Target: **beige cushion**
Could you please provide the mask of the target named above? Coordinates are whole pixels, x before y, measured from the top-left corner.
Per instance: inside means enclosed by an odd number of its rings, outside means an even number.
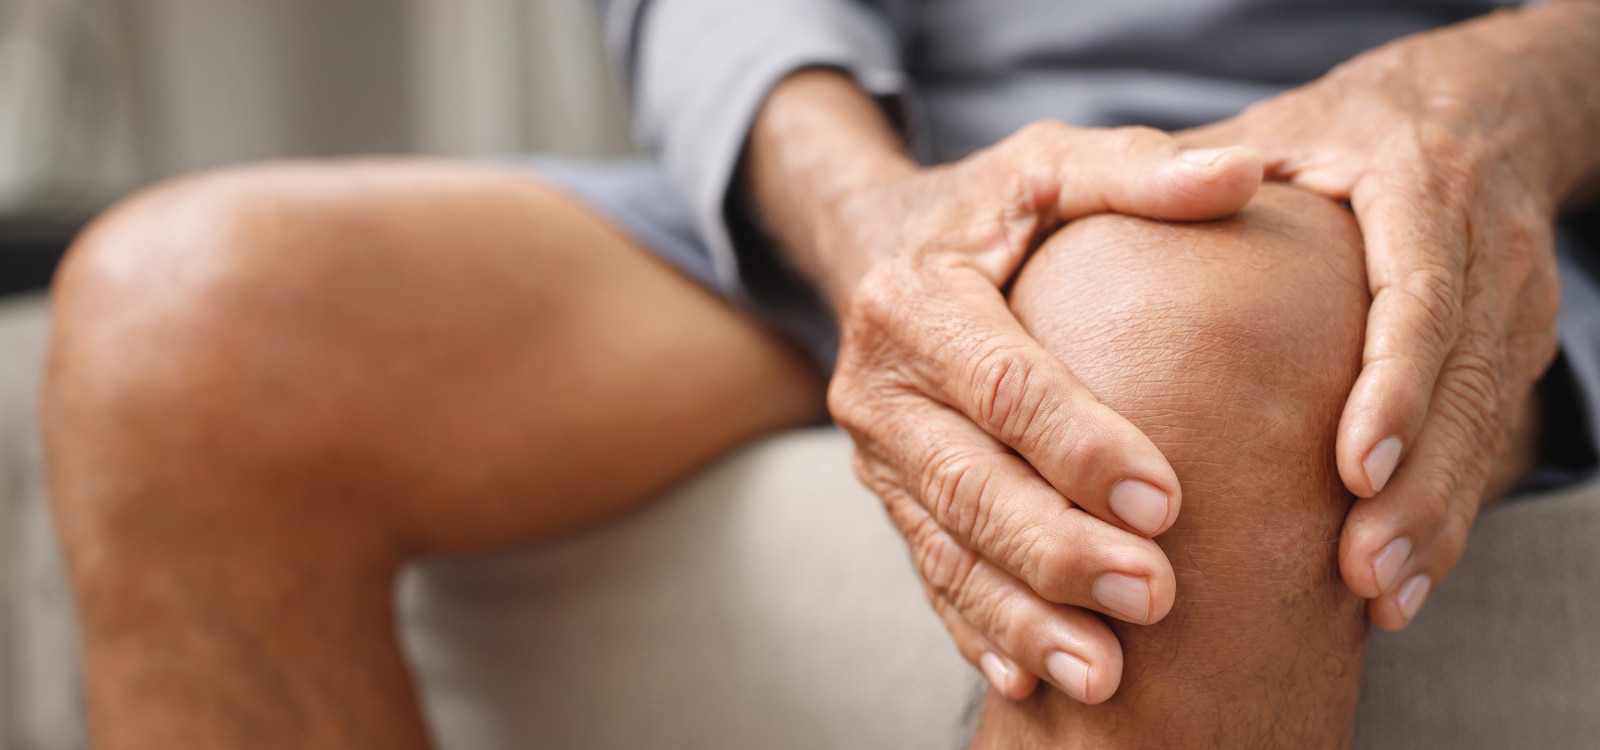
[[[617,523],[563,540],[474,559],[433,562],[410,571],[401,584],[404,636],[442,746],[458,750],[493,750],[530,747],[775,748],[952,748],[961,746],[979,678],[961,662],[922,599],[902,544],[871,497],[849,477],[847,439],[830,429],[780,435],[741,451],[651,506]],[[1464,560],[1410,631],[1376,637],[1366,675],[1358,748],[1590,748],[1600,729],[1600,485],[1501,506],[1482,519]],[[69,603],[44,511],[32,414],[45,320],[38,303],[0,305],[0,716],[0,750],[54,750],[84,746]]]
[[[411,644],[440,734],[449,748],[595,747],[710,748],[954,748],[976,681],[925,604],[903,547],[875,500],[863,494],[848,472],[843,437],[832,431],[811,431],[763,442],[624,521],[568,540],[481,559],[428,565],[407,582],[404,608]]]

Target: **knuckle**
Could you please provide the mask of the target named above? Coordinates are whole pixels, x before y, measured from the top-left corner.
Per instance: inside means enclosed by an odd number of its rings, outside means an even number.
[[[1415,506],[1415,517],[1422,528],[1435,528],[1446,519],[1449,509],[1449,498],[1453,496],[1458,480],[1455,470],[1445,462],[1437,462],[1425,470],[1425,478],[1420,495],[1412,500]]]
[[[856,328],[879,329],[892,329],[906,312],[905,286],[899,279],[898,269],[893,261],[879,264],[867,273],[851,292],[848,307],[851,321]],[[859,336],[861,331],[851,331]]]
[[[994,470],[979,457],[963,453],[941,452],[932,457],[928,468],[923,473],[922,499],[932,515],[945,529],[959,538],[972,539],[978,538],[987,524],[989,511],[985,496]]]
[[[1036,148],[1040,146],[1057,142],[1071,132],[1072,128],[1061,121],[1049,119],[1032,121],[1020,128],[1009,142],[1015,145],[1025,148]]]
[[[1420,333],[1441,350],[1454,340],[1461,325],[1464,314],[1462,296],[1454,275],[1442,266],[1431,264],[1416,268],[1407,273],[1396,289],[1412,301],[1422,312],[1421,324],[1423,329]]]
[[[1018,389],[1025,388],[1030,374],[1027,364],[1018,361],[1011,349],[1006,347],[992,347],[981,352],[974,358],[971,366],[968,387],[975,399],[974,406],[976,413],[972,415],[980,425],[992,433],[998,432],[1010,421]]]
[[[1436,403],[1441,412],[1441,417],[1449,421],[1455,429],[1452,436],[1459,441],[1478,440],[1493,441],[1498,434],[1498,413],[1500,402],[1500,368],[1492,358],[1464,349],[1456,353],[1449,361],[1439,381]]]
[[[939,595],[956,602],[961,601],[965,582],[970,575],[973,567],[973,561],[968,553],[961,548],[930,519],[914,527],[910,533],[915,563],[925,582]]]
[[[1069,431],[1070,437],[1066,442],[1063,455],[1067,466],[1078,467],[1091,467],[1108,466],[1117,460],[1117,450],[1113,438],[1097,430],[1078,429]]]
[[[849,433],[858,437],[866,434],[871,422],[870,410],[864,397],[860,377],[848,369],[841,369],[830,382],[826,394],[827,407],[831,416],[838,425]]]
[[[1107,146],[1110,153],[1123,158],[1144,155],[1148,152],[1168,147],[1173,143],[1171,136],[1159,130],[1144,126],[1126,126],[1113,129],[1107,135]]]
[[[1046,533],[1033,536],[1024,543],[1019,555],[1025,562],[1022,568],[1023,575],[1042,598],[1057,603],[1068,603],[1074,594],[1072,582],[1080,580],[1083,570],[1081,556],[1087,552],[1078,546],[1070,544],[1053,534]]]
[[[1031,435],[1045,408],[1037,383],[1037,366],[1013,347],[993,346],[974,357],[967,386],[974,397],[974,420],[987,431],[1013,445],[1019,436]]]

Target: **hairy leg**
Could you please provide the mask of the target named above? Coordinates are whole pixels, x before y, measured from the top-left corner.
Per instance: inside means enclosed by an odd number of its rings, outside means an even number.
[[[1341,747],[1348,744],[1367,630],[1361,600],[1344,588],[1336,569],[1337,537],[1352,499],[1338,483],[1333,454],[1334,426],[1359,365],[1367,297],[1359,240],[1353,221],[1340,206],[1292,189],[1269,184],[1241,215],[1225,222],[1177,226],[1112,215],[1076,222],[1052,238],[1024,270],[1014,289],[1012,305],[1029,329],[1109,405],[1131,418],[1168,455],[1183,485],[1184,510],[1176,526],[1158,539],[1177,573],[1178,593],[1172,613],[1152,627],[1111,624],[1124,644],[1125,670],[1120,691],[1102,706],[1082,706],[1053,691],[1016,705],[993,697],[986,706],[977,747]]]
[[[653,259],[579,205],[515,171],[429,162],[254,167],[156,188],[113,211],[79,241],[56,284],[54,336],[44,409],[55,507],[80,602],[95,742],[99,748],[423,748],[427,740],[390,621],[392,576],[403,561],[421,555],[481,549],[569,529],[624,511],[745,437],[813,420],[822,413],[820,378],[776,340]]]

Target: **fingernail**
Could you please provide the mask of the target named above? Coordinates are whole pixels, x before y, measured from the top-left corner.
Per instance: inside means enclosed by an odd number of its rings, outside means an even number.
[[[1098,604],[1127,621],[1137,623],[1145,623],[1149,615],[1151,594],[1148,582],[1143,578],[1117,573],[1108,573],[1099,577],[1092,586],[1091,594]]]
[[[1003,661],[993,652],[983,654],[980,658],[980,669],[993,688],[1002,695],[1007,695],[1010,678],[1010,670]]]
[[[1403,565],[1409,557],[1412,549],[1412,543],[1406,538],[1401,537],[1392,541],[1382,549],[1373,561],[1373,568],[1375,577],[1380,593],[1388,593],[1394,585]]]
[[[1400,459],[1402,444],[1398,437],[1392,436],[1382,440],[1371,449],[1363,462],[1363,468],[1375,493],[1382,490],[1394,472]]]
[[[1177,155],[1180,160],[1193,164],[1206,167],[1212,166],[1222,158],[1225,154],[1235,149],[1231,148],[1224,148],[1191,149],[1182,151]]]
[[[1087,685],[1090,666],[1084,661],[1064,652],[1054,652],[1046,660],[1046,667],[1053,680],[1072,697],[1081,702],[1087,702]]]
[[[1109,499],[1110,508],[1117,516],[1135,530],[1148,535],[1157,532],[1166,520],[1170,508],[1167,494],[1148,482],[1135,479],[1127,479],[1117,483],[1111,491]]]
[[[1431,587],[1431,580],[1425,575],[1418,575],[1406,582],[1397,596],[1397,601],[1406,622],[1409,623],[1416,615],[1427,596]]]

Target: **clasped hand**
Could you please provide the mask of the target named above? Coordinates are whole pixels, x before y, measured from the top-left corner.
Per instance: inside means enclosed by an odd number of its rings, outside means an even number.
[[[821,238],[858,264],[833,291],[845,334],[828,402],[836,419],[857,440],[856,472],[882,499],[909,542],[930,598],[963,653],[1008,698],[1026,697],[1041,677],[1083,702],[1105,701],[1120,684],[1121,652],[1115,637],[1094,611],[1134,623],[1158,622],[1171,608],[1176,591],[1171,566],[1151,539],[1169,527],[1181,509],[1181,487],[1164,457],[1138,429],[1101,403],[1020,328],[1001,293],[1034,247],[1063,223],[1086,214],[1113,212],[1182,221],[1222,218],[1247,204],[1264,174],[1351,203],[1365,235],[1371,306],[1362,369],[1338,428],[1337,463],[1342,480],[1357,497],[1340,543],[1340,571],[1349,588],[1368,599],[1372,621],[1391,630],[1409,623],[1432,587],[1459,558],[1493,466],[1522,419],[1525,397],[1554,356],[1558,290],[1550,231],[1561,188],[1552,166],[1547,123],[1558,116],[1537,73],[1495,41],[1499,18],[1400,41],[1359,57],[1317,82],[1256,106],[1234,119],[1174,138],[1148,129],[1087,130],[1043,122],[956,164],[921,170],[850,196]]]

